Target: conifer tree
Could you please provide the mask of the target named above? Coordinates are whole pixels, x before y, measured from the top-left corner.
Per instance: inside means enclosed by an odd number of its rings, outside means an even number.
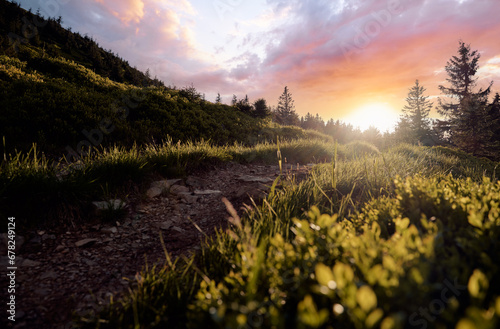
[[[299,125],[299,118],[295,110],[294,101],[290,92],[289,91],[287,86],[285,86],[284,91],[279,99],[276,116],[276,120],[281,124],[286,125]]]
[[[265,118],[269,116],[270,114],[269,108],[268,108],[266,100],[262,98],[256,100],[253,105],[254,110],[253,112],[253,116],[259,118]]]
[[[411,133],[414,139],[413,142],[420,142],[426,144],[432,144],[429,139],[430,133],[430,123],[428,117],[433,104],[428,100],[429,96],[424,96],[425,88],[419,84],[417,79],[414,86],[410,89],[406,99],[407,105],[404,106],[403,111],[404,115],[408,122]]]
[[[454,101],[447,103],[440,99],[438,112],[446,118],[440,122],[440,126],[445,130],[444,134],[452,144],[455,144],[467,152],[477,155],[485,155],[484,153],[489,147],[488,143],[491,139],[491,129],[489,122],[487,107],[487,101],[491,86],[484,90],[474,91],[478,80],[475,76],[479,68],[478,62],[481,57],[477,50],[472,51],[470,46],[461,41],[459,43],[458,56],[453,56],[447,63],[445,69],[448,75],[447,81],[452,85],[448,87],[440,85],[439,90]]]

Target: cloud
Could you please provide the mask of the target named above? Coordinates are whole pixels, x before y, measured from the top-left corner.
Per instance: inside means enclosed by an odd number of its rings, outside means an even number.
[[[419,0],[359,1],[345,2],[335,8],[330,1],[311,1],[287,2],[270,0],[276,11],[291,10],[287,24],[267,33],[281,42],[269,42],[266,56],[260,69],[265,80],[274,79],[294,86],[303,94],[322,96],[324,103],[342,99],[344,104],[356,104],[374,97],[399,98],[401,104],[408,89],[417,78],[427,84],[430,93],[438,93],[437,86],[445,76],[434,72],[443,68],[450,57],[456,54],[459,39],[473,43],[472,48],[487,50],[490,55],[500,54],[500,48],[493,35],[500,35],[500,24],[493,9],[499,6],[492,0],[458,2],[454,0],[428,1]],[[324,104],[317,112],[328,113]],[[483,69],[489,72],[494,69],[489,65]]]
[[[127,25],[132,22],[139,23],[144,16],[144,9],[145,3],[141,0],[94,0],[105,8],[114,16],[120,19],[123,23]]]
[[[237,94],[268,98],[270,104],[274,104],[286,84],[293,91],[299,113],[316,112],[325,117],[341,118],[349,111],[370,102],[390,102],[396,110],[401,108],[409,88],[418,78],[432,96],[439,95],[438,84],[445,84],[446,74],[443,69],[450,57],[456,54],[459,38],[471,44],[472,48],[481,50],[480,78],[496,81],[494,87],[499,88],[500,28],[498,0],[344,0],[340,1],[318,0],[264,0],[265,5],[255,16],[232,22],[228,16],[223,23],[207,17],[214,14],[212,5],[192,0],[91,0],[85,1],[71,1],[59,6],[57,16],[63,16],[63,21],[82,33],[91,35],[104,47],[112,50],[143,70],[148,68],[167,84],[183,86],[193,83],[202,92],[227,95]],[[211,40],[213,47],[200,47],[200,37],[210,38],[210,33],[200,34],[207,21],[211,24],[204,30],[217,30],[217,39]],[[24,0],[36,10],[38,0]],[[234,8],[244,10],[242,5]]]

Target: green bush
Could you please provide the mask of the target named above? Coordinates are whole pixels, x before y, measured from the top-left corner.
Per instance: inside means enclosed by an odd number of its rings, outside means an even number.
[[[359,184],[364,191],[375,191],[383,186],[386,193],[355,199],[353,193],[336,198],[331,183],[331,165],[317,166],[309,179],[302,182],[282,181],[279,189],[274,187],[266,201],[242,220],[234,215],[228,230],[207,241],[198,254],[182,262],[178,269],[147,271],[143,275],[158,276],[157,287],[176,287],[175,294],[167,292],[151,301],[150,285],[142,285],[119,304],[100,314],[100,328],[150,328],[154,327],[195,328],[407,328],[497,328],[500,323],[500,285],[496,279],[500,274],[500,182],[478,175],[469,178],[455,177],[439,165],[444,156],[426,148],[403,147],[366,158],[340,161],[337,173],[339,181],[354,192],[354,185]],[[375,160],[380,164],[367,171],[363,163]],[[448,163],[460,168],[459,161],[453,158]],[[393,180],[389,171],[405,177]],[[171,306],[173,297],[182,305]],[[351,205],[351,211],[337,211]],[[195,273],[201,276],[185,279]],[[428,168],[429,163],[435,163],[436,167]]]

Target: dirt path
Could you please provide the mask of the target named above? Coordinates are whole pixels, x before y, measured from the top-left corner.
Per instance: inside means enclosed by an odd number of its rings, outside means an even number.
[[[83,314],[101,309],[109,300],[112,295],[115,300],[128,289],[135,276],[146,265],[164,264],[165,258],[159,235],[161,230],[168,251],[174,257],[199,247],[203,234],[194,226],[192,221],[206,234],[212,234],[215,228],[225,228],[228,216],[221,197],[226,197],[242,215],[242,205],[250,203],[249,195],[255,199],[264,196],[269,187],[279,174],[278,166],[231,164],[205,172],[196,173],[183,180],[167,180],[153,183],[146,196],[138,200],[127,200],[127,217],[111,225],[95,225],[79,227],[69,231],[37,231],[27,235],[21,249],[16,249],[16,322],[8,321],[5,312],[0,318],[1,328],[71,328],[71,313]],[[287,172],[304,177],[307,173],[308,167],[301,167],[299,171],[295,168]],[[6,252],[2,249],[0,265],[6,269]],[[8,287],[6,275],[1,275],[0,287]],[[6,289],[2,288],[1,301],[6,300]]]

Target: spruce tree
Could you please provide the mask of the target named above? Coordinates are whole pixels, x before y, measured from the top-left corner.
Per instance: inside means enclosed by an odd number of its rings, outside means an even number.
[[[280,97],[278,103],[276,119],[277,119],[278,123],[285,125],[298,125],[299,121],[299,117],[295,111],[294,101],[290,92],[289,91],[287,86],[285,86],[284,91]]]
[[[404,106],[403,110],[404,116],[408,121],[410,130],[414,138],[413,142],[420,142],[428,145],[432,144],[430,138],[430,123],[428,117],[433,104],[428,100],[429,96],[424,96],[425,88],[419,84],[417,79],[414,86],[410,89],[406,99],[407,105]]]
[[[267,105],[267,103],[265,99],[261,98],[257,100],[256,100],[253,105],[254,110],[253,111],[253,116],[259,118],[265,118],[269,116],[270,115],[270,111]]]
[[[489,147],[488,143],[491,138],[491,130],[489,124],[488,112],[486,108],[487,104],[487,99],[490,92],[491,85],[485,90],[474,91],[478,80],[475,76],[479,68],[478,62],[481,57],[477,50],[472,51],[470,46],[461,41],[459,43],[458,56],[453,56],[447,63],[445,69],[448,75],[447,80],[450,84],[449,88],[441,85],[438,87],[445,95],[453,100],[447,103],[439,98],[439,105],[438,112],[446,118],[441,121],[441,127],[445,130],[444,134],[452,144],[454,144],[467,152],[477,155],[484,155],[485,150]]]

